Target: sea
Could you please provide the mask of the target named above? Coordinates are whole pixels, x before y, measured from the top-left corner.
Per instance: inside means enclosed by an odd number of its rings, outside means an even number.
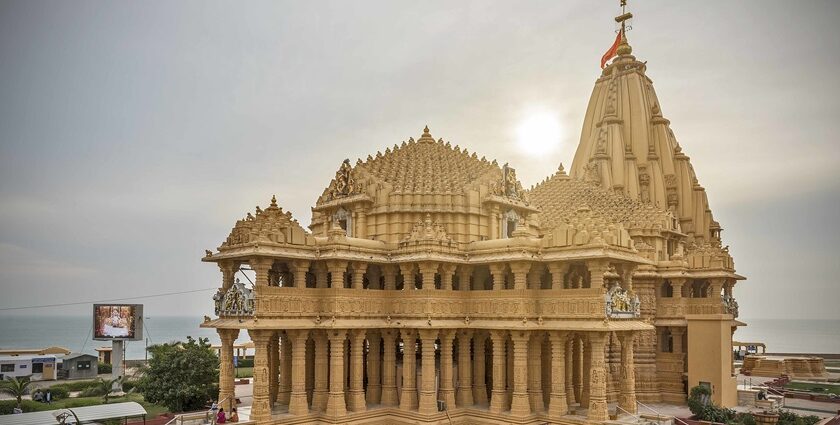
[[[734,339],[743,342],[762,342],[766,344],[768,353],[834,354],[840,354],[840,320],[740,319],[748,325],[736,331]],[[0,316],[0,348],[38,348],[50,346],[63,346],[73,351],[94,354],[97,347],[110,346],[110,342],[91,340],[92,320],[89,316],[16,316]],[[211,329],[198,328],[203,317],[165,316],[155,316],[144,319],[143,340],[127,342],[126,359],[145,359],[147,346],[160,343],[186,340],[188,336],[195,338],[208,338],[212,344],[219,344],[218,335]],[[247,333],[241,332],[237,343],[249,341]]]

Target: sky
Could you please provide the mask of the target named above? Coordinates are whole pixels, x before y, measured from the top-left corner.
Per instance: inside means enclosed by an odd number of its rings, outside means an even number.
[[[527,187],[571,162],[601,57],[614,40],[618,1],[457,1],[175,2],[0,1],[0,314],[89,314],[90,305],[15,310],[11,308],[205,290],[179,295],[140,299],[148,316],[211,314],[211,288],[218,287],[222,275],[214,265],[200,262],[205,249],[216,249],[236,221],[258,205],[266,207],[272,195],[303,224],[310,223],[310,209],[343,160],[361,158],[420,134],[426,124],[434,136],[512,165]],[[629,1],[635,19],[627,37],[655,85],[664,114],[694,166],[736,262],[737,272],[749,278],[735,287],[742,318],[840,319],[839,219],[840,215],[840,79],[840,1]],[[534,152],[517,143],[523,125],[536,116],[551,119],[556,132],[551,149]]]

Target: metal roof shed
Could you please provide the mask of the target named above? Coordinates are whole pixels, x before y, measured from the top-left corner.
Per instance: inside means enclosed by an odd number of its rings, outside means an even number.
[[[94,423],[110,419],[125,419],[143,416],[145,422],[146,411],[139,403],[133,402],[107,404],[66,409],[18,414],[0,415],[0,425],[39,425],[60,424],[56,417],[63,412],[70,411],[78,418],[80,424]]]

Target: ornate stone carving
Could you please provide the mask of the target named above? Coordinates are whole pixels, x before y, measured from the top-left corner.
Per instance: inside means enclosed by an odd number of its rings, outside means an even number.
[[[726,313],[731,314],[735,318],[737,318],[739,314],[738,309],[738,304],[735,298],[729,295],[722,295],[722,302]]]
[[[217,316],[253,316],[254,312],[254,297],[253,292],[237,279],[237,280],[226,292],[220,289],[213,297],[215,305],[215,312]]]
[[[452,242],[445,229],[442,225],[436,222],[432,221],[431,215],[427,213],[423,221],[419,221],[413,225],[411,232],[402,240],[403,245],[410,242],[429,241],[434,241],[444,243],[450,243]]]
[[[612,284],[610,289],[605,296],[605,313],[608,318],[637,318],[641,316],[639,297],[622,288],[617,282]]]
[[[356,181],[353,175],[349,159],[345,159],[339,169],[336,173],[335,177],[328,187],[325,200],[330,201],[339,198],[361,193],[364,191],[361,183]]]

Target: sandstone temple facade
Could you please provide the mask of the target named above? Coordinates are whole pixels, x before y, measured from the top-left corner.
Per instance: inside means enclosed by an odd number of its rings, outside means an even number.
[[[730,342],[738,310],[731,291],[739,277],[688,156],[683,152],[662,112],[644,63],[637,60],[623,34],[616,58],[602,70],[589,103],[580,142],[569,175],[562,168],[534,187],[524,189],[512,168],[432,137],[428,128],[419,136],[352,163],[345,159],[312,210],[312,223],[305,229],[272,198],[270,204],[238,221],[224,243],[202,259],[217,264],[223,277],[215,301],[217,318],[208,318],[202,326],[216,329],[221,337],[220,401],[229,408],[234,392],[232,354],[234,341],[246,332],[255,343],[254,385],[251,417],[257,424],[316,423],[511,423],[522,424],[603,422],[613,413],[638,412],[638,402],[684,403],[689,386],[709,385],[718,404],[735,404]],[[236,278],[238,270],[248,267],[257,275],[253,285]]]

